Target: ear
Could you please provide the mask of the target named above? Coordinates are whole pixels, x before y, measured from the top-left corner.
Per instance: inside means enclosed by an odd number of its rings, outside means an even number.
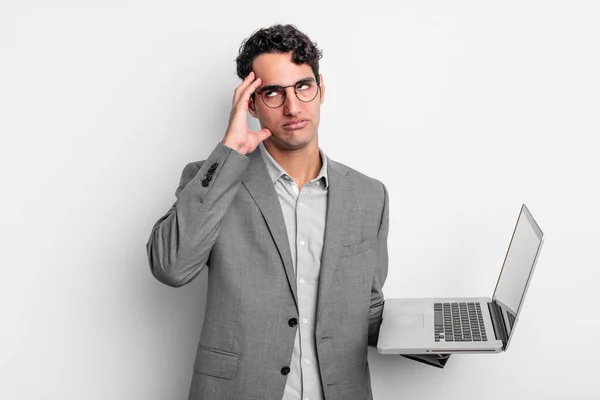
[[[325,97],[325,85],[322,74],[319,74],[320,88],[320,104],[323,104]]]
[[[250,114],[255,118],[257,118],[257,114],[255,104],[255,100],[256,96],[251,96],[249,100],[248,101],[248,109]]]

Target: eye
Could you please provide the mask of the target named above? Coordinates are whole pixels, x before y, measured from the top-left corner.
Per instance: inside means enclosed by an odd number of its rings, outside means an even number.
[[[312,84],[306,83],[301,83],[296,86],[296,90],[298,91],[302,91],[310,89],[311,85]]]
[[[264,91],[264,95],[269,98],[272,98],[277,96],[280,95],[279,91],[275,90],[270,90],[265,92]]]

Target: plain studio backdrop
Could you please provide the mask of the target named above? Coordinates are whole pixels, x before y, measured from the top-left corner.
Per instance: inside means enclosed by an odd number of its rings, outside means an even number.
[[[386,183],[390,193],[389,274],[383,291],[386,297],[433,296],[491,296],[521,204],[526,203],[547,237],[508,353],[493,355],[455,355],[443,371],[396,356],[382,356],[369,349],[374,399],[600,399],[598,343],[600,336],[598,308],[600,194],[598,148],[600,97],[600,4],[590,1],[423,2],[419,1],[313,2],[87,1],[52,1],[3,1],[0,6],[0,107],[2,204],[0,318],[0,399],[97,399],[174,400],[187,398],[196,348],[204,316],[207,270],[185,287],[174,289],[159,283],[150,274],[145,247],[153,225],[172,206],[181,172],[187,162],[205,159],[225,134],[233,91],[238,84],[234,61],[241,41],[259,27],[290,22],[308,34],[323,50],[321,69],[327,89],[319,133],[320,147],[330,156]]]

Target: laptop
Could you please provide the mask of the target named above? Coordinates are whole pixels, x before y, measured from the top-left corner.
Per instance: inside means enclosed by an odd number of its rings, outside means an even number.
[[[380,354],[413,354],[496,353],[506,351],[512,337],[543,242],[543,233],[524,203],[521,208],[492,298],[483,297],[471,298],[392,298],[385,301],[377,348]]]

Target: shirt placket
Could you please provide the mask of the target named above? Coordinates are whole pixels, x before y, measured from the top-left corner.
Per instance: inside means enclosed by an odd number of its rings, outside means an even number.
[[[299,329],[301,353],[302,385],[303,391],[302,400],[312,400],[318,398],[312,389],[316,386],[318,370],[317,358],[314,352],[313,339],[314,324],[313,320],[315,295],[318,277],[313,268],[309,268],[313,263],[311,251],[310,218],[309,213],[315,211],[310,209],[311,183],[304,185],[298,194],[296,206],[297,250],[297,285],[299,296]]]

